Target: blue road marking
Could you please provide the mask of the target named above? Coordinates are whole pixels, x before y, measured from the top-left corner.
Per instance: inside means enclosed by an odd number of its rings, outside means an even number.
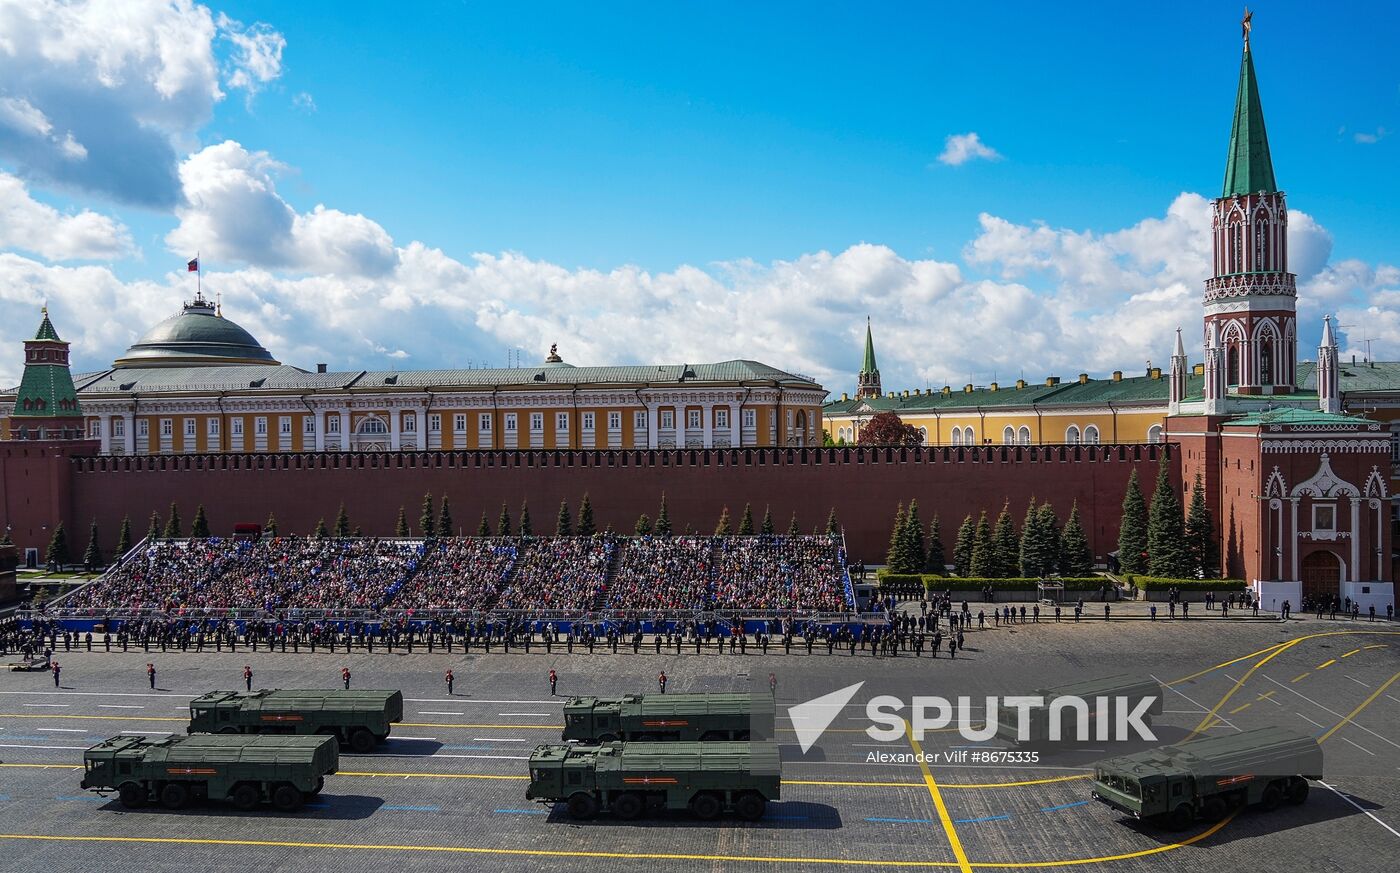
[[[497,809],[493,811],[498,814],[515,814],[538,815],[548,815],[548,810],[522,809]]]
[[[391,805],[385,805],[380,808],[383,810],[424,812],[441,812],[440,807],[436,806]]]
[[[75,801],[81,801],[101,803],[106,803],[110,798],[99,797],[88,795],[62,795],[55,798],[60,801],[70,802]]]
[[[10,796],[6,794],[0,794],[0,802],[5,802],[10,800]]]
[[[1042,808],[1041,811],[1048,812],[1055,811],[1082,806],[1086,805],[1090,802],[1087,800],[1056,806]]]
[[[1010,815],[998,815],[979,818],[954,820],[954,823],[961,824],[1008,820]]]
[[[864,821],[879,823],[920,823],[924,824],[933,823],[928,819],[896,818],[881,817],[867,817]]]

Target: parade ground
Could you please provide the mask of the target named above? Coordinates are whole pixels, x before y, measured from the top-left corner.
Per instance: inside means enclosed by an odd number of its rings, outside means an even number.
[[[1375,871],[1391,868],[1400,835],[1400,625],[1307,619],[1291,622],[1227,620],[1043,623],[971,632],[956,659],[814,650],[682,653],[545,652],[328,654],[60,651],[61,688],[48,673],[0,673],[0,867],[18,871],[262,869],[566,871],[944,869],[1097,869],[1117,871],[1265,869]],[[1089,765],[1106,751],[1092,743],[1025,763],[997,759],[1003,742],[972,743],[951,730],[885,743],[868,736],[865,703],[873,695],[1002,696],[1119,673],[1156,678],[1167,690],[1154,728],[1163,743],[1277,725],[1311,733],[1323,742],[1326,774],[1305,803],[1268,812],[1249,809],[1175,833],[1132,821],[1090,798]],[[759,822],[698,822],[676,814],[623,823],[605,815],[584,823],[525,799],[527,759],[536,743],[559,741],[562,699],[575,694],[655,693],[663,669],[671,691],[769,691],[773,676],[783,761],[782,797]],[[210,690],[242,688],[245,663],[254,673],[253,688],[340,687],[342,667],[349,667],[354,688],[402,689],[405,717],[375,754],[342,753],[339,770],[313,804],[296,814],[244,813],[216,803],[174,812],[153,808],[134,810],[79,788],[83,749],[115,734],[184,732],[190,698]],[[801,752],[785,708],[864,681],[814,748]],[[940,752],[932,763],[903,763],[897,753]],[[455,694],[448,696],[442,675],[455,671]],[[558,697],[549,694],[549,670],[558,673]],[[156,688],[148,687],[147,662],[156,666]]]

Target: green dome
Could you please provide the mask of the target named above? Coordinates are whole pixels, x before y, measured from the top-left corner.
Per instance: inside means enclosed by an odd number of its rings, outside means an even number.
[[[116,367],[182,366],[232,364],[277,364],[269,352],[246,330],[220,314],[214,305],[198,296],[193,302],[185,304],[180,313],[157,324],[128,349],[115,363]]]

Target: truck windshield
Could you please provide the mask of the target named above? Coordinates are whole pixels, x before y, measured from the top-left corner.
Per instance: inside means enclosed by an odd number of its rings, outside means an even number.
[[[1140,788],[1137,781],[1109,771],[1099,770],[1096,774],[1097,781],[1106,786],[1135,798],[1140,798]]]

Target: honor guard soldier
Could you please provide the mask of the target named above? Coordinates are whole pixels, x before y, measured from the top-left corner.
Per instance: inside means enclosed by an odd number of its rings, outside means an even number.
[[[663,670],[658,677],[658,682],[660,693],[664,695],[666,693],[667,679],[666,673]]]
[[[253,675],[250,665],[245,665],[243,672],[243,676],[245,683],[245,689],[251,692],[251,686]]]
[[[149,686],[151,689],[155,689],[156,685],[156,670],[152,662],[146,665],[146,670],[148,678]]]
[[[349,690],[352,677],[348,667],[343,666],[341,672],[341,676],[345,690]]]
[[[557,674],[554,669],[550,669],[548,673],[548,679],[550,687],[550,692],[551,696],[556,696],[557,680]]]
[[[54,687],[56,688],[60,687],[60,679],[61,667],[57,661],[53,661],[51,664],[51,668],[54,681]]]
[[[445,674],[444,678],[447,688],[447,692],[449,696],[453,696],[454,692],[454,686],[455,678],[452,670],[448,669]]]
[[[777,680],[775,673],[770,673],[768,678],[770,687],[770,693],[774,698],[776,695]]]

